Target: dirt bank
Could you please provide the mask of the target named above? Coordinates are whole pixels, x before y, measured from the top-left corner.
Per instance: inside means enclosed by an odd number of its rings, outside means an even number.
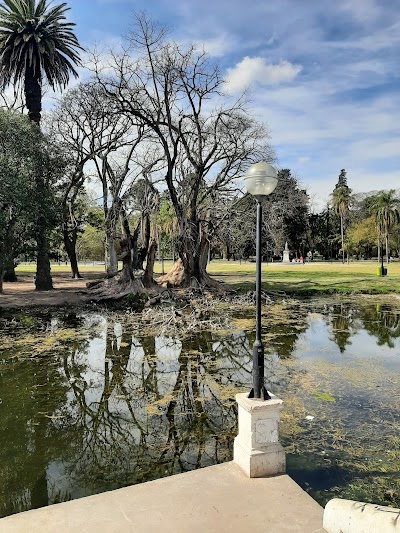
[[[92,273],[85,273],[84,279],[72,279],[68,273],[56,273],[52,275],[54,288],[54,291],[39,292],[35,290],[33,275],[26,275],[18,276],[18,281],[14,283],[4,283],[4,294],[0,294],[0,309],[5,309],[44,306],[48,307],[81,305],[89,302],[89,298],[86,292],[86,282],[96,279],[101,278],[102,274],[98,272]]]

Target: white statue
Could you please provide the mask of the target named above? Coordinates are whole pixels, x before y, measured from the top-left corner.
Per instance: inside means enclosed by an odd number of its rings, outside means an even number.
[[[289,259],[290,252],[288,247],[288,243],[286,241],[285,246],[285,248],[283,252],[283,263],[288,264],[290,264],[290,257]]]

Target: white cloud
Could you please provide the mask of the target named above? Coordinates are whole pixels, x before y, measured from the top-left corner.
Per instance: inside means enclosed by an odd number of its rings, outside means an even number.
[[[392,24],[381,29],[374,31],[370,34],[356,40],[350,41],[349,40],[342,42],[331,43],[332,47],[350,50],[352,48],[362,50],[369,53],[379,52],[383,50],[392,48],[400,45],[400,21],[398,20]]]
[[[261,57],[249,57],[247,56],[233,68],[228,69],[227,74],[227,87],[228,91],[237,92],[242,90],[254,83],[258,83],[262,85],[277,85],[286,82],[291,82],[303,68],[299,65],[295,65],[286,60],[282,61],[278,64],[268,64],[265,59]]]
[[[282,0],[278,2],[252,1],[251,8],[240,0],[204,0],[197,5],[194,13],[192,0],[157,0],[152,7],[152,16],[166,23],[171,30],[170,37],[183,44],[194,43],[219,60],[222,71],[230,77],[225,89],[234,93],[252,85],[254,89],[252,99],[255,117],[267,123],[280,166],[291,169],[309,190],[319,208],[323,207],[336,182],[341,168],[347,168],[349,186],[356,191],[367,191],[382,188],[397,188],[400,181],[400,125],[400,103],[398,58],[400,51],[400,21],[399,0],[337,0],[333,2],[317,2],[313,0]],[[118,40],[111,32],[121,35],[129,22],[128,12],[133,0],[124,0],[128,9],[121,9],[121,0],[96,0],[116,9],[95,9],[87,20],[91,22],[82,32],[82,42],[90,50],[89,42],[94,39],[104,45],[105,41],[118,48]],[[69,0],[74,16],[85,11],[79,7],[91,3],[80,0]],[[135,10],[148,9],[149,1],[135,0]],[[112,20],[118,13],[121,32]],[[106,53],[101,61],[106,67],[108,58]],[[104,17],[104,25],[99,27],[99,17]],[[207,105],[211,108],[215,102],[211,101]]]
[[[354,142],[351,146],[351,153],[353,158],[356,159],[375,160],[391,158],[397,158],[400,153],[400,142],[397,138],[393,139],[387,138],[379,141],[369,138]],[[400,184],[400,170],[399,172],[399,186]]]
[[[339,4],[339,9],[340,9],[351,14],[356,21],[363,23],[371,21],[376,20],[379,14],[379,8],[374,0],[345,0],[341,6]]]
[[[219,57],[223,56],[229,52],[236,47],[236,43],[231,35],[223,33],[215,37],[199,41],[194,41],[194,45],[195,45],[197,49],[203,49],[211,56],[215,57]],[[189,43],[189,40],[183,40],[182,43]]]

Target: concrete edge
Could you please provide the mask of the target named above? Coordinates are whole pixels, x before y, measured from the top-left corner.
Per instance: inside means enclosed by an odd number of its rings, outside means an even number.
[[[344,500],[335,498],[329,501],[325,508],[323,518],[323,526],[327,533],[400,533],[400,509],[397,509],[368,503],[349,500]]]

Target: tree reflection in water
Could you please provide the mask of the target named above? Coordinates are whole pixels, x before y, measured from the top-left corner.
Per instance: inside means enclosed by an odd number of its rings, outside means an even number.
[[[377,305],[375,306],[359,310],[364,329],[372,336],[376,337],[378,346],[382,346],[386,345],[390,348],[394,348],[395,346],[394,340],[400,337],[400,313],[394,313],[390,307],[381,305]]]
[[[146,335],[124,325],[117,314],[107,317],[88,313],[81,322],[60,326],[76,329],[78,336],[66,335],[62,345],[37,357],[26,356],[27,348],[17,343],[3,351],[0,363],[0,385],[2,404],[0,416],[0,488],[0,508],[3,516],[34,507],[104,491],[230,460],[236,429],[235,393],[248,389],[251,382],[251,349],[254,333],[239,331],[210,332],[203,331],[179,337]],[[322,314],[326,341],[331,336],[343,354],[359,330],[366,330],[380,346],[394,347],[400,335],[400,314],[391,308],[382,306],[359,306],[348,303],[325,303],[297,306],[280,306],[276,315],[269,314],[265,322],[266,372],[267,386],[274,392],[286,394],[291,387],[292,372],[305,371],[289,359],[299,357],[298,339],[304,337],[312,341],[313,335],[307,313],[316,311]],[[37,321],[37,331],[47,331],[55,327],[50,316]],[[27,339],[28,353],[33,339]],[[11,325],[5,324],[4,331],[8,333]]]
[[[355,311],[353,307],[345,304],[337,304],[335,305],[329,306],[329,314],[327,318],[331,326],[332,330],[333,339],[339,348],[340,353],[344,353],[347,346],[351,345],[350,338],[355,332],[354,325],[354,315]]]
[[[337,345],[341,353],[345,352],[347,346],[352,345],[351,338],[361,329],[367,331],[372,337],[376,338],[376,342],[378,346],[382,346],[387,345],[390,349],[395,347],[394,340],[400,337],[400,313],[391,307],[383,305],[369,305],[359,306],[348,302],[324,306],[323,315],[324,313],[326,323],[330,325],[332,333],[332,339]]]
[[[98,364],[98,357],[94,365],[89,352],[76,349],[63,357],[63,368],[73,394],[68,401],[69,415],[64,421],[62,430],[67,433],[70,446],[77,453],[68,456],[64,465],[73,484],[79,486],[78,492],[90,493],[149,480],[229,460],[236,431],[236,405],[234,398],[237,391],[248,387],[251,380],[251,352],[247,336],[243,333],[225,335],[218,340],[209,332],[179,340],[169,337],[134,337],[118,324],[109,323],[104,329],[103,348],[105,352],[102,369]],[[270,364],[271,370],[277,366],[276,361]]]

